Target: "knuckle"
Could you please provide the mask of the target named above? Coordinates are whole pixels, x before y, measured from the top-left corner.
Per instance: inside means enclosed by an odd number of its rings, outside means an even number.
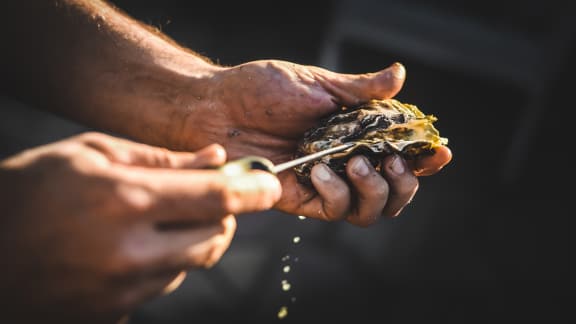
[[[104,177],[95,177],[91,180],[91,184],[94,189],[89,196],[86,196],[84,202],[87,210],[90,210],[101,215],[111,217],[115,217],[120,214],[124,214],[130,210],[122,197],[117,194],[119,185],[113,181]]]
[[[410,195],[417,191],[419,186],[419,182],[417,178],[415,177],[408,177],[403,181],[396,186],[395,190],[398,195]]]
[[[159,165],[170,168],[176,168],[178,167],[177,162],[173,155],[171,151],[165,148],[158,148],[159,152],[159,153],[155,155],[156,163],[156,165]]]
[[[333,193],[329,198],[324,198],[324,201],[322,209],[318,211],[319,216],[324,219],[328,221],[340,221],[346,218],[349,212],[351,202],[350,199],[350,195],[348,191],[338,191]]]
[[[221,214],[232,214],[236,213],[240,210],[241,206],[241,201],[238,197],[238,193],[233,190],[227,186],[224,186],[219,188],[216,192],[216,201],[221,210]]]
[[[107,135],[104,134],[99,132],[93,131],[89,131],[78,135],[75,137],[80,141],[86,143],[92,143],[97,142],[95,143],[101,142],[107,138]]]
[[[340,221],[345,219],[348,213],[344,210],[346,209],[335,208],[331,208],[327,210],[325,210],[322,214],[324,219],[331,222],[335,222]]]
[[[124,183],[116,183],[113,188],[114,195],[110,196],[111,205],[120,207],[124,212],[131,213],[137,213],[137,214],[146,212],[154,207],[155,201],[153,193],[149,190],[141,186],[131,185]]]
[[[378,184],[371,187],[369,192],[371,193],[371,196],[376,197],[374,198],[381,199],[387,197],[389,193],[390,189],[389,184],[385,181],[383,181]]]
[[[334,205],[344,205],[349,201],[350,197],[350,191],[348,190],[338,190],[333,193],[329,200]]]

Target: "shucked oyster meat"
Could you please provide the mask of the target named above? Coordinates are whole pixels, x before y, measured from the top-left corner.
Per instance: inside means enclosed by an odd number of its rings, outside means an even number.
[[[440,137],[439,132],[432,124],[437,120],[435,116],[422,113],[415,105],[403,103],[395,99],[385,99],[383,100],[372,100],[359,106],[351,108],[344,108],[339,112],[326,118],[316,127],[307,131],[298,147],[297,157],[310,154],[346,143],[351,142],[357,144],[346,151],[326,156],[320,159],[300,165],[294,168],[299,182],[311,185],[310,172],[315,163],[325,163],[341,177],[346,179],[346,163],[353,156],[363,153],[377,170],[381,171],[383,157],[396,152],[407,159],[413,159],[425,155],[433,154],[435,148],[448,143],[446,138]]]

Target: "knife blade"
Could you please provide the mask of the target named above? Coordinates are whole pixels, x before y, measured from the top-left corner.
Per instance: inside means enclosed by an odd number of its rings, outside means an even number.
[[[228,162],[218,169],[228,175],[234,175],[243,173],[252,170],[263,170],[271,173],[276,174],[304,163],[312,161],[328,155],[344,151],[356,145],[354,142],[350,142],[341,145],[307,155],[285,162],[275,165],[268,159],[258,156],[248,156]]]

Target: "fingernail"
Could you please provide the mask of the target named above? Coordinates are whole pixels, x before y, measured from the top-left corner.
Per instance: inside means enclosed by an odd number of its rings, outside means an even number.
[[[317,179],[321,181],[326,182],[330,181],[332,178],[332,174],[330,170],[329,171],[329,167],[324,164],[319,164],[319,166],[315,172],[314,175]]]
[[[397,62],[395,62],[392,66],[392,68],[391,73],[394,78],[399,79],[404,79],[406,74],[406,72],[405,68],[401,63]]]
[[[274,197],[279,196],[282,193],[279,189],[280,185],[277,179],[272,176],[268,174],[247,174],[231,177],[230,183],[229,181],[229,186],[231,190],[238,192],[246,193],[251,192],[270,192],[274,193]]]
[[[257,175],[259,182],[260,188],[264,191],[271,195],[272,199],[276,201],[280,199],[282,193],[280,181],[274,176],[267,174],[259,174]]]
[[[402,158],[396,155],[395,155],[393,160],[391,164],[391,170],[395,173],[399,175],[404,173],[405,171],[404,160],[403,162]]]
[[[352,171],[357,175],[362,177],[367,176],[370,172],[367,159],[364,156],[357,158],[352,162]]]

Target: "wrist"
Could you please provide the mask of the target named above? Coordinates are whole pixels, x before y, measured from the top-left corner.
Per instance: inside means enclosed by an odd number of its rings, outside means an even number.
[[[71,82],[77,84],[76,96],[68,106],[82,107],[71,117],[88,125],[131,137],[136,140],[173,149],[190,149],[182,137],[186,120],[210,100],[214,82],[214,75],[223,68],[213,64],[204,58],[175,45],[156,38],[151,35],[148,39],[142,40],[138,48],[124,48],[117,52],[113,49],[109,53],[104,52],[103,64],[98,60],[90,67],[83,68],[78,82]]]
[[[170,59],[159,63],[160,71],[154,78],[154,82],[142,82],[142,90],[135,94],[142,103],[143,110],[149,110],[150,115],[146,124],[150,127],[145,139],[148,143],[154,132],[158,132],[158,137],[154,142],[165,147],[176,150],[196,150],[219,140],[216,139],[207,140],[206,127],[210,127],[215,119],[219,122],[225,120],[218,117],[219,113],[217,95],[219,83],[219,76],[226,68],[212,63],[205,59],[187,51],[183,51]],[[142,97],[142,93],[151,93],[156,95]]]
[[[149,144],[161,146],[176,150],[191,150],[200,148],[204,145],[194,145],[198,129],[201,123],[207,122],[211,118],[209,112],[213,103],[213,94],[216,84],[215,75],[224,68],[211,63],[203,58],[183,50],[167,55],[162,55],[153,61],[142,66],[132,73],[127,74],[127,78],[123,83],[127,91],[121,95],[127,102],[117,109],[121,111],[127,108],[132,110],[132,123],[117,125],[116,131],[129,135],[136,139]]]

